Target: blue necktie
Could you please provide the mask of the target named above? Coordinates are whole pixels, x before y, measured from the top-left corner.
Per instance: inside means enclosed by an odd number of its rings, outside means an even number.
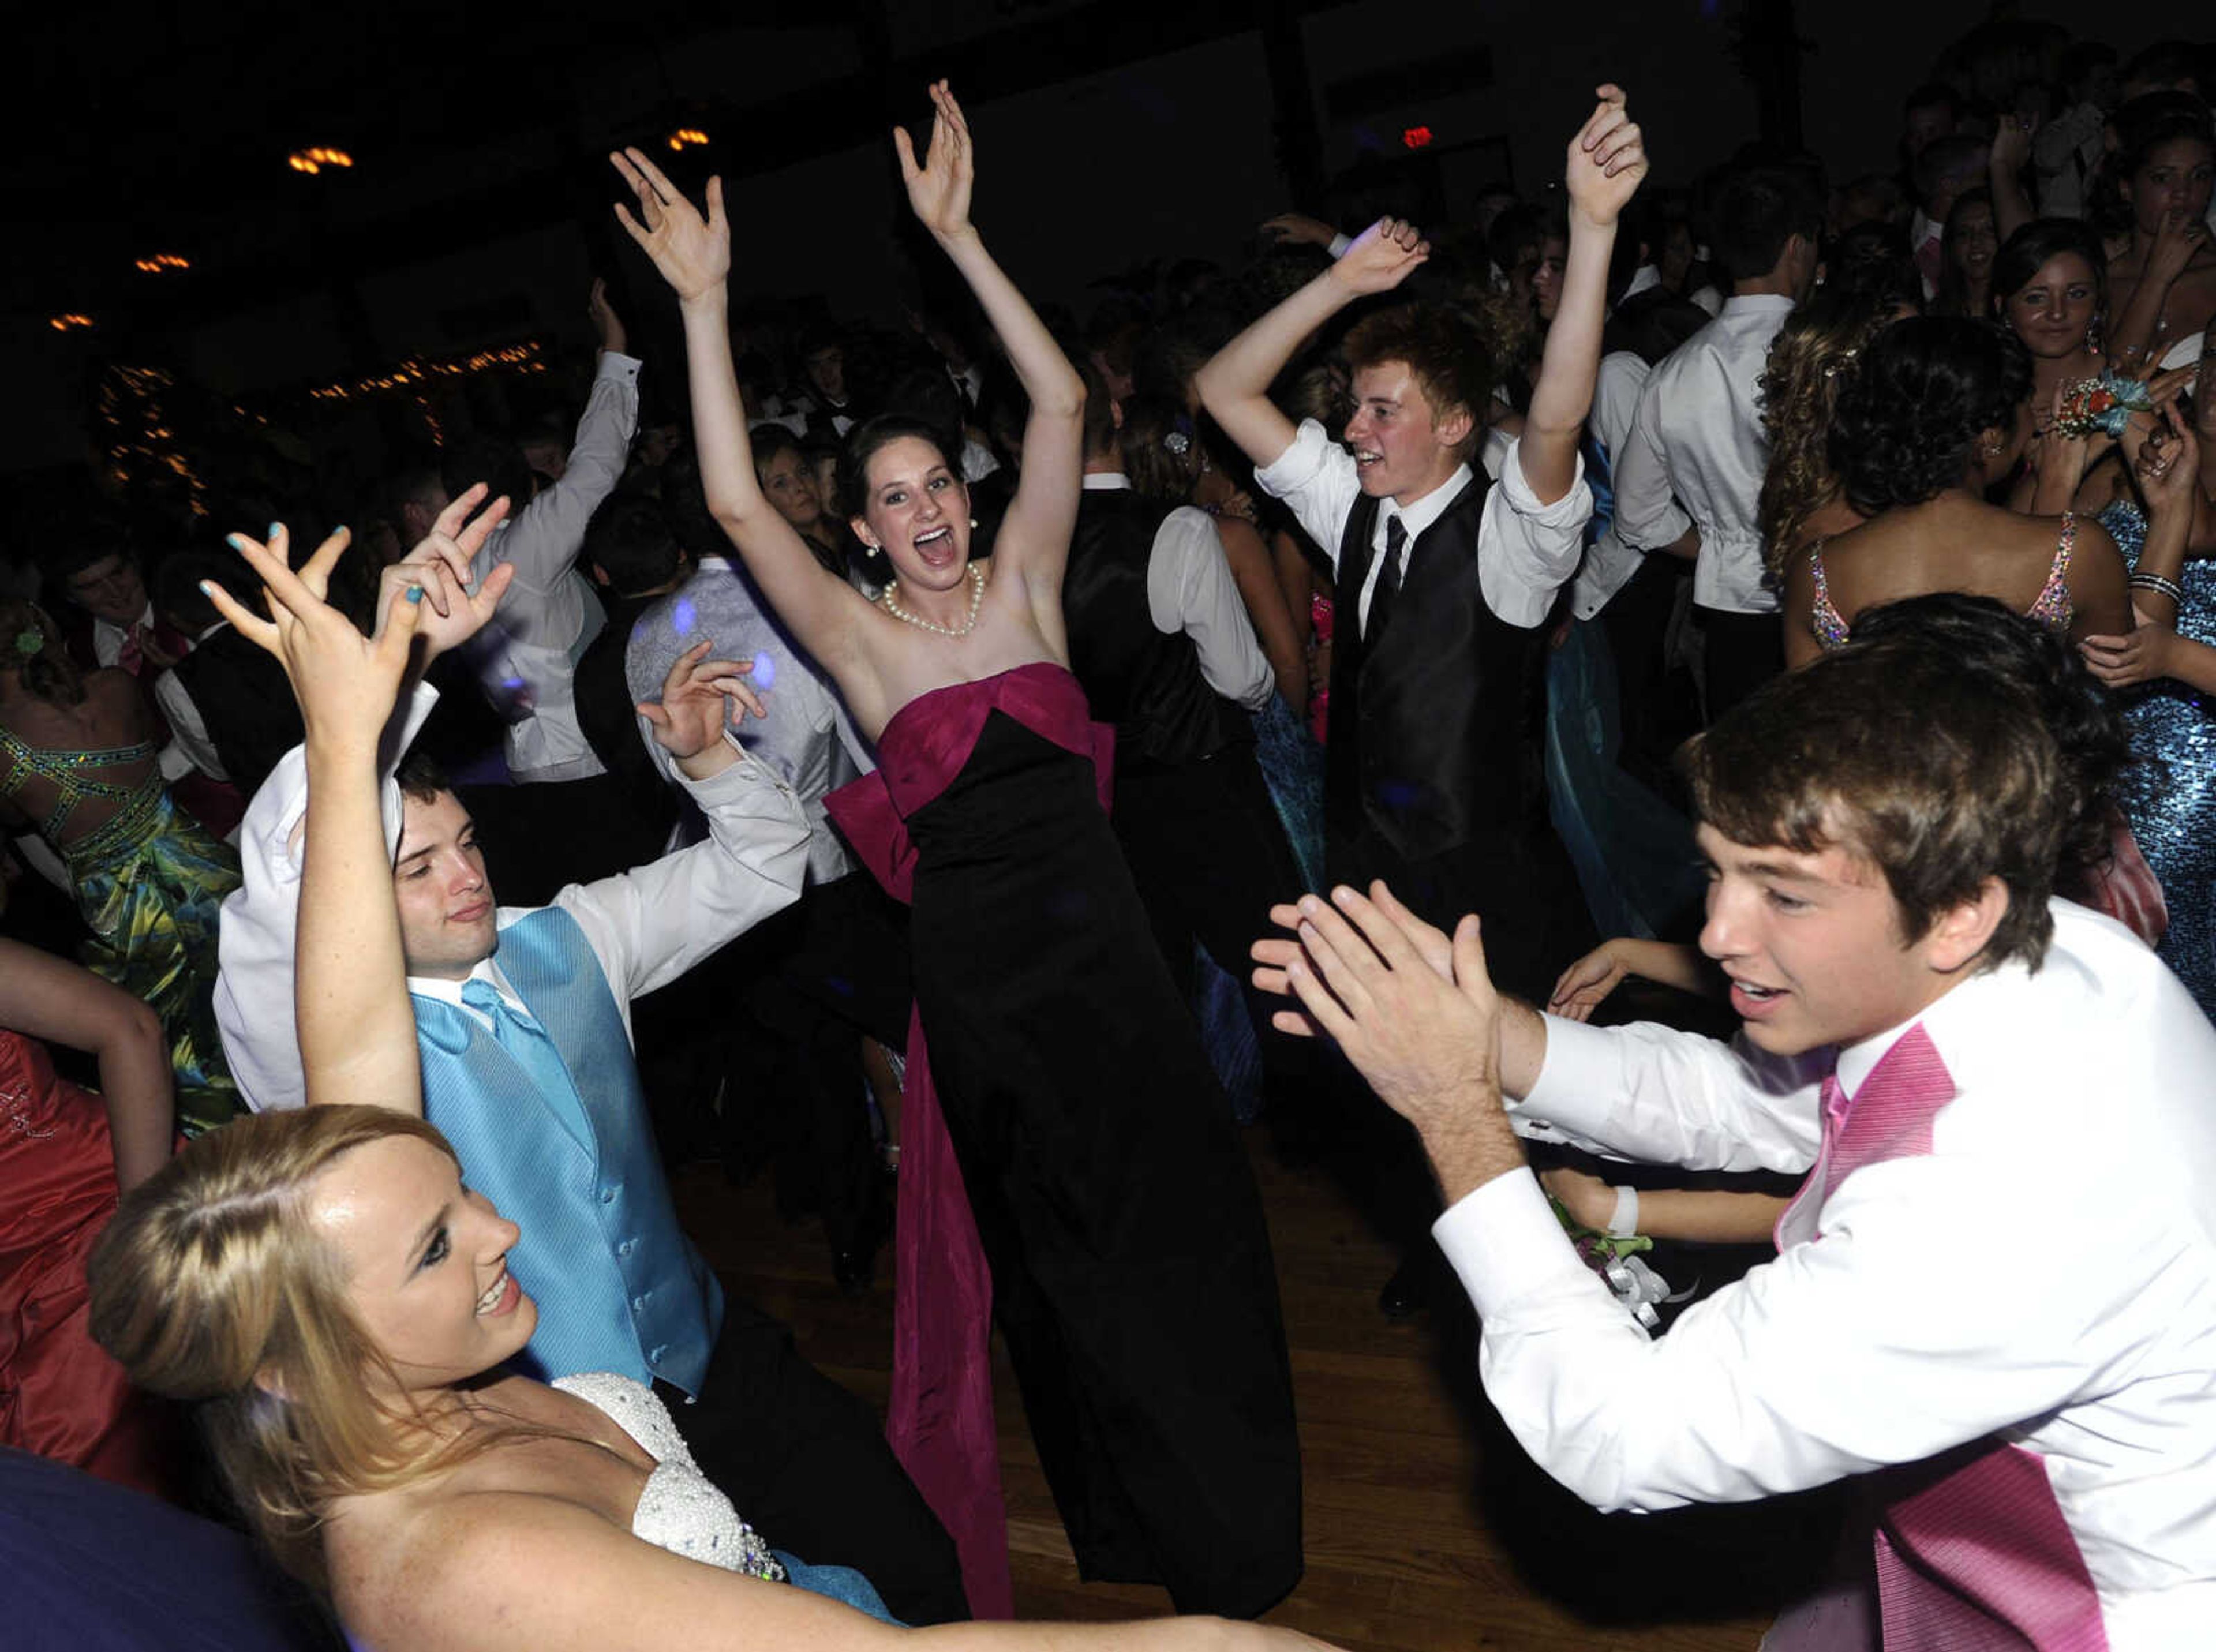
[[[548,1036],[532,1018],[513,1007],[490,982],[475,977],[465,982],[462,992],[463,1004],[490,1020],[496,1041],[509,1054],[573,1134],[589,1146],[592,1138],[589,1126],[582,1115],[575,1084],[560,1053]]]

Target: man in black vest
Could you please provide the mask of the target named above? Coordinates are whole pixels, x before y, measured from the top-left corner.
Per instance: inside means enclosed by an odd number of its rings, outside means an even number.
[[[1257,483],[1287,501],[1334,564],[1337,615],[1326,783],[1327,849],[1334,882],[1386,881],[1410,908],[1443,928],[1473,910],[1481,916],[1497,980],[1543,1000],[1557,971],[1589,939],[1572,869],[1547,822],[1540,740],[1545,623],[1557,590],[1577,569],[1592,498],[1583,481],[1578,444],[1595,386],[1616,220],[1647,169],[1640,138],[1617,88],[1601,88],[1601,103],[1568,147],[1569,241],[1563,290],[1521,438],[1504,458],[1497,486],[1480,484],[1467,463],[1493,396],[1493,364],[1473,322],[1444,306],[1411,304],[1370,316],[1345,341],[1357,404],[1341,449],[1312,421],[1297,429],[1268,399],[1267,388],[1302,344],[1351,302],[1394,289],[1430,253],[1412,226],[1388,218],[1364,231],[1332,267],[1239,335],[1200,372],[1197,387],[1208,410],[1258,465]],[[1429,1206],[1406,1186],[1387,1206],[1414,1254],[1424,1254]],[[1381,1302],[1390,1316],[1413,1310],[1421,1288],[1404,1266]],[[1418,1164],[1401,1130],[1394,1150],[1406,1164]]]
[[[1173,975],[1190,998],[1196,941],[1241,983],[1271,1077],[1283,1058],[1306,1068],[1306,1053],[1271,1026],[1275,1004],[1246,982],[1250,920],[1302,887],[1301,872],[1257,763],[1251,713],[1276,690],[1212,519],[1194,507],[1173,507],[1133,492],[1118,446],[1121,408],[1088,364],[1084,488],[1062,595],[1072,666],[1096,717],[1117,729],[1112,823]]]

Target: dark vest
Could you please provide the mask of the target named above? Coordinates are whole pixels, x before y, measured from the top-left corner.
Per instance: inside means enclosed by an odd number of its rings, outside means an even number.
[[[1542,744],[1545,628],[1521,629],[1496,617],[1484,600],[1478,573],[1479,535],[1489,484],[1476,477],[1412,546],[1403,581],[1378,635],[1361,636],[1358,599],[1373,559],[1373,541],[1381,501],[1366,495],[1357,502],[1343,532],[1334,596],[1336,613],[1327,758],[1326,823],[1339,842],[1351,842],[1367,828],[1406,861],[1443,854],[1481,832],[1544,832],[1547,820]]]
[[[250,798],[283,755],[305,739],[302,720],[285,671],[273,656],[227,626],[209,635],[175,666],[178,680],[200,716],[229,779],[243,796]]]
[[[1154,623],[1148,599],[1148,572],[1155,536],[1170,508],[1125,489],[1084,491],[1062,586],[1062,605],[1074,673],[1084,690],[1094,718],[1116,727],[1118,771],[1170,766],[1198,760],[1251,734],[1242,715],[1206,684],[1194,642],[1183,633],[1164,634]]]

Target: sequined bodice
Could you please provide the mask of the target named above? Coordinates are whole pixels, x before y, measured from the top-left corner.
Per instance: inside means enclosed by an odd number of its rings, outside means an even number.
[[[2173,679],[2123,691],[2121,697],[2134,751],[2142,760],[2125,773],[2118,788],[2127,820],[2142,852],[2163,887],[2170,923],[2158,951],[2213,1018],[2216,1018],[2216,700]],[[2195,642],[2216,646],[2216,558],[2188,558],[2179,577],[2186,595],[2176,618],[2178,633]],[[2098,519],[2113,536],[2128,563],[2136,568],[2147,531],[2145,518],[2131,501],[2118,501],[2102,510]]]
[[[2076,535],[2075,514],[2066,513],[2047,581],[2025,613],[2059,632],[2066,632],[2074,618],[2074,605],[2065,580]],[[1825,540],[1819,538],[1811,547],[1808,554],[1813,593],[1810,624],[1824,650],[1830,653],[1845,646],[1850,637],[1850,623],[1840,615],[1830,596],[1822,552]]]
[[[0,749],[9,759],[0,795],[15,795],[32,777],[45,779],[56,788],[56,801],[39,826],[41,835],[58,847],[71,814],[81,801],[95,800],[119,802],[126,806],[98,831],[104,841],[114,834],[116,820],[133,820],[150,811],[164,790],[157,770],[133,784],[96,778],[96,771],[146,761],[156,755],[151,743],[142,741],[126,746],[82,751],[53,751],[31,746],[10,731],[0,727]]]
[[[785,1569],[760,1537],[738,1515],[729,1499],[699,1471],[665,1405],[651,1389],[619,1373],[582,1373],[555,1380],[551,1386],[594,1405],[657,1461],[639,1498],[631,1525],[634,1536],[674,1553],[724,1569],[776,1581],[785,1581]]]

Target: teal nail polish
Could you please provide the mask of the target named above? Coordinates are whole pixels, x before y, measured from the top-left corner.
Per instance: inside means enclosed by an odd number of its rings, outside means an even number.
[[[423,590],[421,586],[409,587],[407,599],[412,604],[419,604],[423,599]]]
[[[226,535],[226,543],[235,549],[243,549],[243,537],[239,534],[235,532]]]
[[[203,580],[198,582],[198,589],[205,595],[212,595],[214,588],[211,581]]]
[[[281,524],[273,522],[269,526],[267,537],[273,541],[281,529]]]

